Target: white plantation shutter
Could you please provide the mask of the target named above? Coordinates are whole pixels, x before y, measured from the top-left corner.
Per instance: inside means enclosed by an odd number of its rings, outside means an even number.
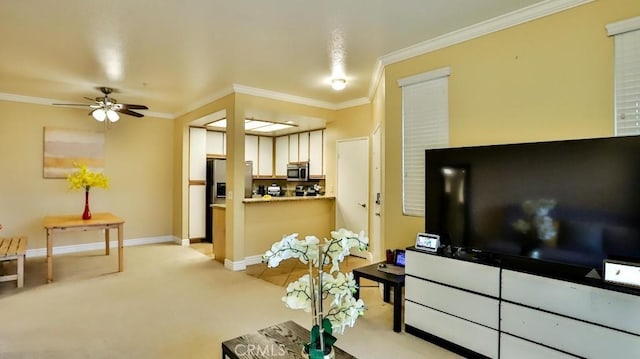
[[[615,83],[615,136],[640,135],[640,16],[629,20],[625,20],[614,24],[607,25],[609,35],[615,36],[614,43]]]
[[[413,216],[424,216],[425,184],[425,149],[448,147],[449,143],[448,102],[448,77],[450,73],[450,67],[398,80],[398,84],[402,89],[402,139],[403,203],[403,214]]]

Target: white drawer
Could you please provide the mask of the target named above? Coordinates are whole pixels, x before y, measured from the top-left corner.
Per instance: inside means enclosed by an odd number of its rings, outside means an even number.
[[[577,357],[570,355],[561,352],[506,334],[500,334],[500,359],[538,359],[542,358],[547,359],[572,359]]]
[[[411,302],[405,301],[405,323],[423,331],[492,358],[497,358],[498,354],[498,331],[437,311],[422,306]]]
[[[640,335],[640,297],[624,293],[558,280],[507,270],[503,270],[502,277],[502,299],[522,304],[579,319],[619,329]]]
[[[406,277],[405,282],[405,298],[432,308],[496,329],[498,329],[499,319],[499,300],[448,287],[424,280],[412,277]]]
[[[638,336],[556,315],[509,303],[501,302],[501,331],[579,356],[591,358],[640,358],[640,337]]]
[[[426,253],[421,253],[410,250],[406,252],[406,262],[405,273],[411,275],[427,279],[495,297],[499,297],[499,268],[461,260],[448,258]]]

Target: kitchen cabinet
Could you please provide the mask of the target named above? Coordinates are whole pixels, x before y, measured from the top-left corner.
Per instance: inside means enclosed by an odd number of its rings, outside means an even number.
[[[206,136],[206,155],[226,155],[226,133],[222,132],[212,131],[207,131]]]
[[[325,174],[324,135],[324,129],[307,132],[303,132],[296,134],[281,136],[275,138],[275,176],[286,176],[286,165],[290,162],[309,162],[309,176],[316,179],[323,178]]]
[[[245,161],[253,161],[253,173],[252,171],[253,176],[258,176],[259,150],[259,143],[258,136],[252,135],[245,135]]]
[[[189,185],[189,239],[200,239],[205,238],[206,214],[206,185]]]
[[[190,128],[189,147],[189,180],[194,181],[206,181],[206,129],[202,128]]]
[[[258,169],[258,176],[273,176],[273,137],[260,136],[258,139],[258,161],[257,165]],[[254,161],[254,168],[256,167],[256,163]]]
[[[298,134],[298,161],[301,162],[308,162],[309,160],[309,132],[303,132]]]
[[[252,176],[273,177],[273,138],[267,136],[245,135],[245,160],[253,162]]]
[[[286,168],[289,161],[289,136],[281,136],[275,138],[275,176],[281,177],[286,177]]]
[[[289,162],[296,162],[300,161],[298,156],[299,152],[298,148],[299,146],[299,140],[298,142],[299,137],[298,134],[293,134],[288,136],[289,138]]]
[[[317,130],[309,132],[309,173],[310,177],[321,177],[325,175],[324,168],[325,168],[324,163],[325,159],[324,152],[324,130]]]

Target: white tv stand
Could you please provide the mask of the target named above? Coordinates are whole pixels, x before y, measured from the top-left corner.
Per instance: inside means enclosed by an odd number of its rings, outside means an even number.
[[[632,290],[620,291],[527,273],[501,266],[484,264],[480,262],[432,254],[409,248],[406,253],[405,304],[405,331],[468,356],[496,358],[640,358],[640,297]]]

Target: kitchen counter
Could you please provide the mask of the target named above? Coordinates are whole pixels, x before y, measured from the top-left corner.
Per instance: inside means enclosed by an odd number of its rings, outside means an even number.
[[[242,202],[246,204],[255,203],[275,202],[290,201],[296,201],[319,200],[324,200],[326,199],[331,200],[335,200],[335,196],[285,196],[281,197],[272,197],[268,199],[261,198],[245,198]]]
[[[274,197],[270,199],[254,198],[243,199],[245,212],[244,218],[245,222],[244,244],[245,258],[259,258],[271,247],[273,243],[282,239],[283,235],[298,233],[302,239],[307,235],[314,235],[321,238],[330,236],[330,232],[335,229],[335,196],[303,196],[299,197]]]

